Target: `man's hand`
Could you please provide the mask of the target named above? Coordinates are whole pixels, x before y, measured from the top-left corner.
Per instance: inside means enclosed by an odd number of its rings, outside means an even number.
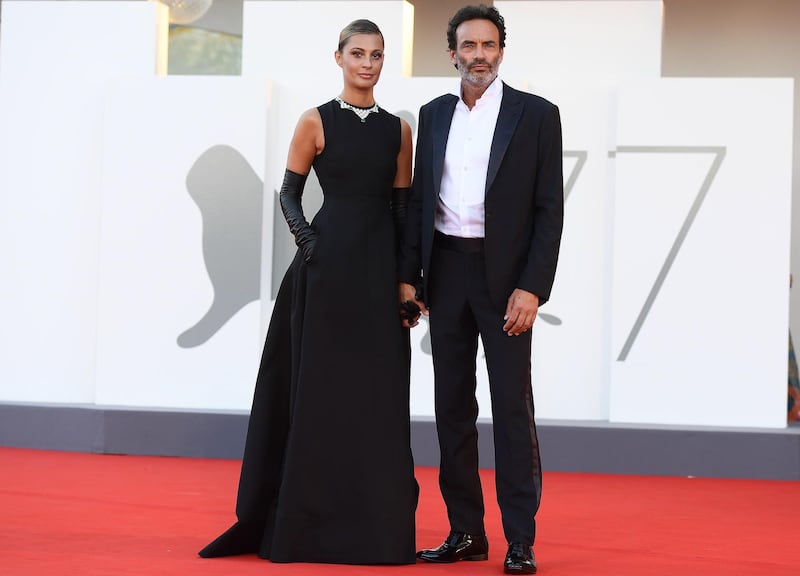
[[[421,314],[428,315],[428,310],[424,302],[416,298],[416,290],[414,286],[400,281],[398,289],[399,297],[398,303],[411,302],[417,305],[420,309]],[[419,315],[412,320],[402,319],[402,325],[407,328],[415,327],[419,322]]]
[[[512,293],[508,300],[506,311],[504,318],[505,322],[503,329],[510,336],[516,336],[529,330],[532,326],[538,313],[539,297],[534,294],[521,289],[517,288]]]

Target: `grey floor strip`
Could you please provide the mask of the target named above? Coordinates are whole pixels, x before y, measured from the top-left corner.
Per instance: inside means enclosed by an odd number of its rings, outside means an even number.
[[[537,423],[544,471],[794,480],[800,480],[800,426],[794,425],[782,430],[634,425],[587,421],[542,420]],[[241,457],[248,419],[247,412],[220,412],[148,410],[87,405],[26,404],[0,403],[0,446],[98,453],[237,459]],[[430,419],[414,419],[412,423],[412,444],[416,465],[437,466],[438,456],[435,423]],[[478,422],[481,467],[494,468],[491,422]]]

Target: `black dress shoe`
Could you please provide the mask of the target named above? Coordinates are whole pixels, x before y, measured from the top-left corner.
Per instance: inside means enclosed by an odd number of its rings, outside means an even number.
[[[484,534],[478,535],[474,535],[458,532],[451,532],[442,545],[437,548],[423,550],[417,553],[417,557],[428,562],[441,563],[450,563],[462,560],[471,561],[488,560],[488,541]]]
[[[507,574],[536,574],[537,568],[535,557],[531,547],[520,543],[510,543],[504,563],[504,572]]]

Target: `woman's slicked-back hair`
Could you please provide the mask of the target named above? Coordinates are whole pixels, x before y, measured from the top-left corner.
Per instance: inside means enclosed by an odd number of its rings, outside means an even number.
[[[491,21],[497,28],[499,33],[500,47],[505,48],[506,33],[504,19],[497,9],[493,6],[489,6],[482,4],[465,6],[458,10],[448,23],[447,32],[448,49],[456,51],[456,30],[460,24],[469,20],[482,19]]]
[[[341,32],[339,38],[339,42],[337,50],[341,52],[344,47],[352,36],[360,34],[376,34],[380,36],[383,43],[384,41],[383,34],[375,23],[369,20],[363,19],[358,19],[347,25]]]

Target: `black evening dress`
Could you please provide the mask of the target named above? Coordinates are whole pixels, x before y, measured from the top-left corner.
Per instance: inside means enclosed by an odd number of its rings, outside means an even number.
[[[410,443],[409,400],[410,354],[408,330],[401,326],[398,314],[395,233],[390,200],[401,136],[400,119],[382,109],[363,120],[334,100],[318,107],[324,129],[325,147],[312,164],[323,189],[324,203],[312,222],[317,238],[312,263],[305,263],[299,251],[285,276],[276,299],[256,383],[241,472],[236,509],[238,522],[200,552],[203,557],[253,553],[276,562],[313,562],[355,564],[402,564],[415,562],[415,513],[417,494]]]

